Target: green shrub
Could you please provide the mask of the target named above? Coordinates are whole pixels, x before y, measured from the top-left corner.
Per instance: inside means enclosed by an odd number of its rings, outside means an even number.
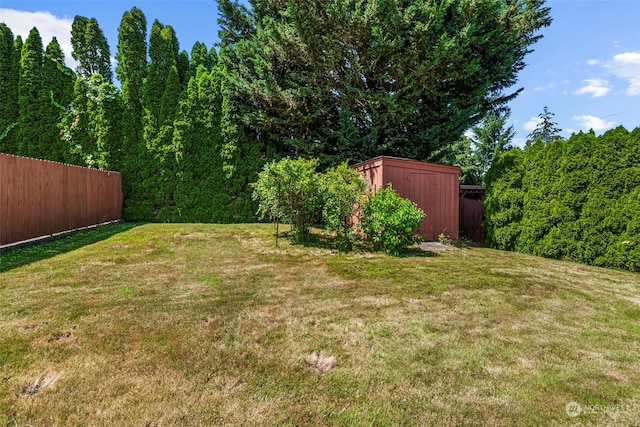
[[[362,217],[359,223],[366,240],[370,242],[375,250],[383,250],[389,254],[397,255],[409,246],[420,241],[421,237],[415,236],[414,232],[418,227],[421,220],[425,217],[425,213],[411,201],[403,198],[390,186],[381,189],[374,195],[370,196],[364,204]]]
[[[336,233],[336,247],[342,251],[351,251],[358,235],[354,229],[352,219],[356,213],[364,197],[367,184],[361,177],[357,170],[349,168],[345,161],[341,165],[330,169],[321,176],[321,191],[324,199],[323,208],[323,218],[327,230]]]
[[[306,241],[309,235],[310,227],[318,218],[322,208],[319,187],[319,176],[316,170],[319,162],[315,159],[308,160],[284,158],[284,159],[266,164],[258,176],[257,182],[253,184],[253,199],[258,202],[258,214],[262,220],[265,216],[277,223],[287,223],[291,225],[294,242]]]

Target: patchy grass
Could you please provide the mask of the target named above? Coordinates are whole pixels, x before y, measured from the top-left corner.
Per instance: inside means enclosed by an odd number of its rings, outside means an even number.
[[[0,425],[117,426],[300,425],[636,425],[640,419],[640,275],[480,248],[457,248],[437,254],[413,252],[399,258],[369,253],[338,254],[321,244],[314,247],[292,246],[284,239],[276,249],[271,225],[143,225],[102,238],[26,262],[21,249],[0,255],[24,259],[0,276]],[[582,412],[574,419],[564,410],[570,401],[580,403]]]

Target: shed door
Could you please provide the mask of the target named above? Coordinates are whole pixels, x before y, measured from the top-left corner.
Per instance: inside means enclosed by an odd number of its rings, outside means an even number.
[[[409,194],[402,197],[407,197],[419,206],[426,213],[426,218],[421,221],[419,232],[428,240],[437,240],[438,233],[438,229],[442,220],[438,214],[437,204],[433,196],[439,193],[437,176],[433,173],[423,172],[413,172],[408,175],[409,186]]]

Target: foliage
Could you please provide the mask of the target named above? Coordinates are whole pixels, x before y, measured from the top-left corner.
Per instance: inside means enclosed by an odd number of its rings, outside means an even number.
[[[11,131],[17,126],[19,117],[18,102],[18,95],[20,50],[15,47],[22,41],[15,40],[12,32],[6,24],[0,22],[0,98],[3,102],[0,102],[0,152],[12,154],[17,154],[17,142],[16,131]]]
[[[316,170],[319,162],[315,159],[292,159],[287,157],[279,161],[274,161],[267,163],[259,174],[257,182],[253,184],[253,197],[258,203],[258,215],[262,218],[267,217],[277,223],[287,223],[291,224],[294,240],[299,242],[306,241],[309,235],[310,228],[319,218],[318,214],[322,209],[319,176]]]
[[[75,96],[66,115],[61,122],[62,137],[68,146],[66,162],[108,171],[111,166],[111,153],[116,153],[122,135],[120,127],[122,104],[120,93],[114,85],[106,80],[99,74],[93,74],[90,79],[80,78],[76,81],[74,90]]]
[[[58,124],[61,120],[73,98],[75,75],[71,69],[65,66],[63,53],[57,40],[54,36],[52,40],[47,46],[44,53],[43,74],[43,98],[48,101],[41,105],[42,110],[41,123],[46,133],[45,137],[49,143],[48,151],[40,156],[45,159],[62,162],[65,160],[65,153],[67,148],[60,134]]]
[[[640,174],[640,128],[630,132],[620,127],[597,137],[594,132],[574,134],[566,141],[559,140],[534,144],[525,150],[514,149],[502,154],[489,172],[485,205],[485,230],[488,243],[495,247],[519,251],[552,258],[569,259],[591,264],[640,271],[640,259],[638,255],[639,232],[638,223]]]
[[[473,185],[478,185],[482,183],[482,175],[478,161],[478,157],[472,147],[472,140],[466,135],[462,135],[456,142],[446,147],[441,151],[434,154],[434,158],[439,158],[442,164],[457,166],[460,168],[460,184]]]
[[[49,102],[49,98],[45,96],[43,85],[43,71],[44,57],[42,41],[39,31],[34,27],[30,32],[22,47],[20,63],[20,68],[18,92],[18,106],[19,110],[18,127],[18,154],[38,158],[45,158],[49,141],[44,137],[48,132],[41,126],[43,114],[42,107]]]
[[[147,22],[144,13],[139,9],[135,7],[123,14],[118,31],[118,43],[116,56],[117,64],[115,71],[121,85],[123,110],[122,115],[122,142],[119,154],[114,161],[117,170],[122,171],[123,185],[123,191],[125,198],[123,213],[124,218],[129,220],[146,218],[150,216],[142,185],[142,173],[147,156],[142,137],[142,89],[147,70]]]
[[[411,245],[419,242],[421,238],[413,234],[418,227],[420,222],[425,216],[424,212],[412,202],[399,196],[397,192],[390,186],[379,189],[377,193],[368,197],[363,207],[363,212],[360,222],[360,227],[365,235],[366,240],[372,244],[375,250],[382,250],[393,255],[399,255],[401,251]]]
[[[364,200],[364,195],[368,185],[362,178],[357,170],[348,167],[348,163],[344,162],[338,166],[327,170],[320,178],[320,186],[323,199],[323,218],[326,229],[336,233],[336,245],[340,251],[351,251],[358,236],[353,224],[353,219]]]
[[[73,20],[71,32],[72,56],[79,64],[77,68],[77,72],[80,77],[84,77],[88,79],[94,74],[101,74],[107,83],[112,83],[111,57],[109,45],[105,36],[96,19],[82,16],[76,15]]]
[[[485,117],[479,125],[472,127],[472,133],[471,140],[475,148],[473,155],[477,163],[483,183],[486,174],[495,159],[502,153],[512,148],[510,144],[516,132],[512,125],[505,129],[506,123],[510,115],[510,110],[506,109],[502,111],[492,111]]]
[[[383,154],[424,160],[433,159],[431,155],[458,140],[462,133],[493,108],[503,105],[520,92],[505,92],[514,84],[532,44],[539,39],[538,30],[550,23],[549,11],[540,0],[517,2],[459,0],[442,2],[424,0],[415,2],[318,0],[291,2],[251,1],[252,10],[232,0],[220,0],[219,5],[223,58],[229,80],[247,124],[262,135],[263,140],[277,141],[279,152],[319,157],[323,164],[335,164],[346,159],[359,161]]]
[[[210,71],[200,64],[196,75],[189,80],[186,96],[181,100],[177,117],[174,123],[173,143],[177,156],[177,168],[178,180],[175,194],[176,212],[173,220],[184,222],[229,222],[233,220],[229,206],[231,198],[226,191],[226,184],[220,156],[221,139],[220,132],[221,107],[220,76],[216,69]]]
[[[554,113],[550,112],[547,106],[545,105],[543,113],[539,114],[540,121],[534,130],[528,135],[526,145],[527,147],[536,142],[536,141],[540,141],[544,144],[555,141],[558,141],[563,139],[560,135],[561,129],[557,127],[557,123],[553,121]]]
[[[484,209],[483,227],[487,241],[493,247],[506,250],[515,250],[520,232],[520,224],[524,200],[524,195],[522,191],[522,181],[524,174],[524,154],[521,149],[516,148],[500,155],[493,164],[487,175],[487,184],[485,196],[483,201]]]

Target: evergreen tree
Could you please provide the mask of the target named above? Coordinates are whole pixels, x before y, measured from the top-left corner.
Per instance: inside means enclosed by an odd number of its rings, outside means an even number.
[[[117,65],[115,72],[121,84],[123,110],[122,115],[122,143],[112,161],[114,168],[122,172],[125,205],[123,211],[123,216],[130,220],[138,220],[143,218],[146,204],[143,203],[144,195],[141,185],[141,171],[147,158],[147,153],[142,136],[142,87],[147,71],[147,46],[146,42],[147,26],[146,17],[140,9],[135,7],[124,13],[118,31],[118,51],[116,55]]]
[[[471,140],[475,148],[474,153],[475,161],[478,166],[481,179],[484,183],[484,177],[494,160],[503,152],[511,148],[510,144],[516,132],[512,125],[505,129],[506,122],[510,115],[510,110],[506,109],[502,111],[492,111],[483,119],[480,125],[472,127],[472,133]]]
[[[186,90],[188,83],[190,68],[190,63],[189,56],[187,52],[183,50],[178,56],[177,63],[177,69],[180,83],[183,90]]]
[[[165,26],[156,19],[152,26],[149,39],[149,61],[147,77],[144,84],[144,106],[147,113],[151,114],[154,118],[158,116],[162,97],[165,90],[170,71],[173,66],[177,68],[179,47],[175,32],[171,26]]]
[[[444,148],[443,152],[435,152],[433,156],[438,158],[440,163],[449,165],[458,166],[460,169],[460,184],[471,185],[477,185],[482,184],[483,175],[478,162],[478,157],[472,148],[472,140],[464,134],[458,141]]]
[[[144,85],[143,139],[145,143],[147,162],[143,165],[142,174],[142,182],[147,202],[151,204],[153,214],[148,216],[151,211],[147,210],[147,220],[167,220],[171,218],[170,207],[174,205],[174,199],[173,190],[175,182],[174,169],[172,165],[171,139],[174,116],[179,99],[180,89],[178,70],[179,45],[174,31],[171,26],[165,26],[156,20],[152,25],[149,41],[149,55],[150,59],[147,76]]]
[[[252,199],[250,184],[256,181],[266,159],[277,157],[275,146],[271,141],[261,141],[254,130],[244,124],[242,115],[239,110],[236,96],[230,89],[226,78],[222,78],[222,107],[220,128],[223,142],[220,154],[223,164],[223,168],[226,180],[226,190],[232,201],[229,206],[232,216],[231,222],[243,222],[255,220],[257,205]],[[225,76],[224,70],[221,75]]]
[[[205,44],[200,42],[195,42],[193,46],[191,51],[190,66],[190,75],[195,76],[199,67],[202,65],[206,69],[210,71],[217,62],[217,57],[211,58]]]
[[[175,122],[174,143],[178,156],[178,173],[179,179],[176,190],[176,221],[213,222],[228,222],[232,221],[231,210],[227,207],[231,200],[226,190],[226,178],[223,172],[223,165],[220,153],[222,144],[220,127],[221,113],[221,98],[220,77],[217,70],[210,71],[200,64],[195,76],[190,79],[186,93],[180,104],[180,108]]]
[[[0,152],[12,154],[17,154],[17,127],[19,115],[18,104],[19,64],[20,57],[19,50],[15,48],[22,41],[19,37],[15,40],[12,32],[4,23],[0,23],[0,98],[3,102],[0,102]]]
[[[65,162],[104,170],[113,169],[112,157],[117,155],[122,136],[121,125],[122,106],[120,94],[116,87],[111,83],[106,81],[100,74],[93,74],[89,80],[83,77],[77,79],[74,88],[74,99],[70,106],[69,110],[62,121],[62,134],[67,146],[67,153]]]
[[[101,74],[107,82],[112,82],[112,73],[111,66],[110,49],[106,38],[96,19],[77,15],[73,20],[71,33],[72,53],[72,57],[79,62],[77,69],[77,74],[88,79],[94,74]]]
[[[18,154],[31,157],[42,158],[46,155],[49,144],[47,137],[47,129],[43,126],[42,115],[42,109],[45,104],[50,102],[49,98],[44,98],[43,81],[43,66],[44,58],[42,41],[38,30],[34,27],[30,32],[22,47],[18,91],[18,105],[19,109],[18,130]]]
[[[533,131],[528,136],[527,141],[525,146],[528,147],[539,140],[544,144],[554,141],[558,141],[563,139],[560,135],[561,129],[557,127],[557,123],[553,121],[554,113],[550,112],[546,105],[543,112],[538,116],[541,120]]]
[[[222,49],[229,82],[239,104],[239,111],[250,127],[279,146],[279,151],[318,156],[327,164],[345,159],[362,160],[381,154],[437,160],[432,154],[460,139],[462,133],[487,113],[514,98],[521,91],[505,92],[514,84],[532,44],[540,38],[536,31],[550,23],[549,11],[540,0],[479,2],[474,0],[399,2],[376,0],[364,2],[333,0],[329,1],[307,0],[295,2],[252,1],[252,11],[231,0],[220,0]]]
[[[41,106],[42,110],[41,124],[46,133],[46,138],[49,142],[49,148],[43,157],[49,160],[63,162],[65,158],[66,145],[61,137],[58,123],[73,99],[74,81],[75,76],[72,70],[67,67],[64,62],[64,55],[55,36],[45,49],[43,71],[43,98],[46,102]]]

